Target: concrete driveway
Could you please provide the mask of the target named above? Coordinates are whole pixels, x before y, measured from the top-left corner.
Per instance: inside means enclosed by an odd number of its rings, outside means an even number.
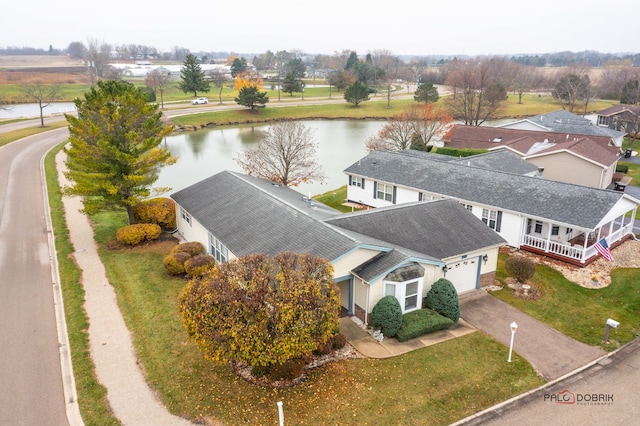
[[[576,341],[566,336],[504,302],[492,296],[482,289],[460,297],[461,316],[465,321],[509,347],[511,336],[510,324],[514,321],[519,325],[515,335],[513,351],[530,362],[539,373],[547,380],[554,380],[579,368],[605,355],[605,351]],[[505,362],[508,355],[505,350]]]

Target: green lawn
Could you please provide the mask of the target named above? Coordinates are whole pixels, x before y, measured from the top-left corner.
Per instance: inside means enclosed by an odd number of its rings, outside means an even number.
[[[111,414],[106,398],[106,388],[97,382],[94,372],[94,366],[90,353],[87,331],[88,320],[83,307],[84,301],[84,291],[80,283],[81,272],[77,267],[72,257],[74,249],[69,240],[69,235],[64,216],[60,189],[58,185],[54,156],[61,149],[61,145],[48,153],[45,160],[47,187],[53,228],[64,303],[66,322],[79,405],[84,422],[88,425],[117,425],[121,423]]]
[[[512,290],[506,287],[492,294],[576,340],[592,345],[596,345],[608,350],[612,350],[632,340],[640,334],[640,288],[637,284],[640,280],[640,268],[624,268],[614,269],[611,274],[611,283],[608,287],[595,289],[582,287],[569,281],[558,271],[544,265],[538,264],[532,282],[541,290],[543,297],[534,301],[527,301],[513,297]],[[622,324],[619,329],[610,331],[609,344],[601,344],[607,318],[614,319]],[[503,282],[506,277],[504,262],[508,256],[501,253],[498,268],[497,279]]]
[[[107,269],[109,279],[116,289],[118,300],[149,382],[172,412],[194,419],[216,419],[225,424],[275,424],[277,420],[277,401],[284,401],[286,424],[357,424],[362,425],[397,424],[400,419],[407,424],[447,424],[542,384],[529,363],[518,357],[510,364],[505,361],[507,348],[479,332],[387,360],[358,359],[338,362],[316,369],[303,384],[287,389],[264,388],[249,384],[233,374],[227,365],[219,366],[204,360],[195,345],[188,342],[178,314],[177,296],[186,282],[167,275],[160,261],[170,248],[166,243],[113,252],[106,248],[117,227],[124,223],[124,215],[105,214],[94,215],[96,238],[101,244],[100,252]]]

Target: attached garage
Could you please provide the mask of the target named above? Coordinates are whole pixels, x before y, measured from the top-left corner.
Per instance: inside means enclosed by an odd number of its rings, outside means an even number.
[[[452,282],[458,293],[460,293],[478,288],[479,288],[480,262],[480,257],[474,257],[460,260],[453,263],[447,264],[446,269],[445,278]]]

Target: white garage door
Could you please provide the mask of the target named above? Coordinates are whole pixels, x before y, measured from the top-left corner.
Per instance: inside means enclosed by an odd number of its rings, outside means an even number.
[[[445,278],[452,282],[458,293],[460,293],[471,290],[476,289],[478,268],[478,259],[468,259],[449,264],[447,265],[449,269],[446,273]]]

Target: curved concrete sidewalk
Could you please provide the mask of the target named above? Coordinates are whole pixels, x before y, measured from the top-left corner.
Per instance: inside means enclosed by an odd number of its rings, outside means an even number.
[[[142,372],[137,363],[137,358],[133,348],[131,337],[118,306],[114,289],[107,280],[104,267],[98,254],[93,232],[87,217],[79,211],[83,207],[79,197],[63,197],[64,208],[71,241],[75,250],[74,257],[82,272],[81,280],[85,293],[85,310],[89,319],[89,334],[91,355],[95,365],[98,381],[107,388],[107,398],[114,415],[125,425],[168,425],[192,425],[187,420],[171,415],[149,387]],[[64,166],[64,154],[62,150],[56,157],[61,187],[69,184],[62,173]]]
[[[460,320],[450,328],[409,340],[405,342],[399,342],[396,338],[385,339],[381,342],[375,339],[365,330],[350,317],[345,317],[340,319],[340,332],[346,336],[347,340],[359,353],[368,358],[388,358],[401,355],[411,351],[432,345],[477,331],[474,327],[471,326],[463,320]]]
[[[502,343],[509,347],[511,336],[510,325],[514,320],[518,326],[514,340],[513,350],[531,363],[538,372],[547,380],[553,380],[563,376],[595,360],[604,356],[606,352],[598,348],[587,345],[572,339],[504,302],[490,295],[485,290],[478,290],[460,298],[461,317],[472,325],[483,331]]]

